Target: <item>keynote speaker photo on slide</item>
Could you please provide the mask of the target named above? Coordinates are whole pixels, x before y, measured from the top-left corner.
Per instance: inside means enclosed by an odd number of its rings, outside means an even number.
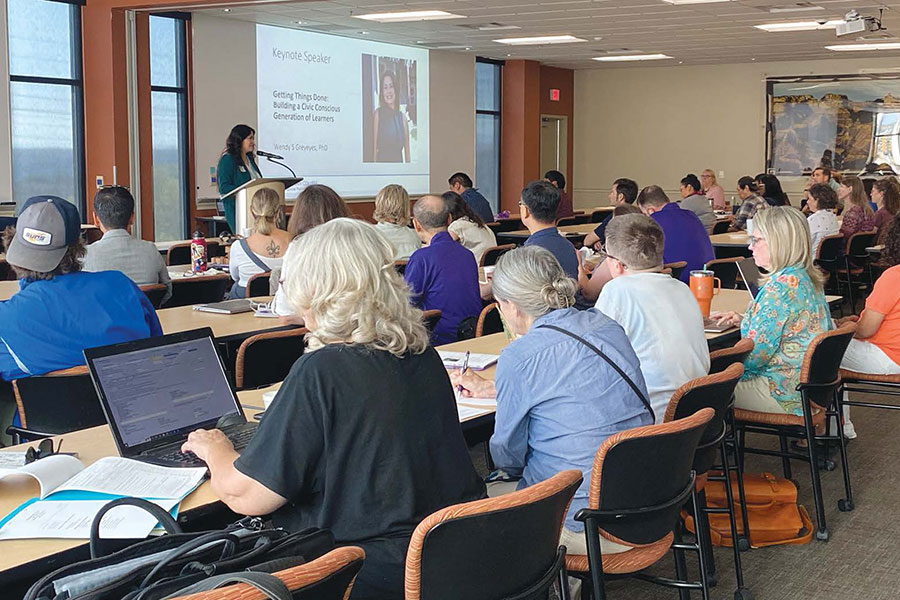
[[[410,155],[409,132],[406,117],[400,109],[400,101],[396,83],[397,75],[390,71],[384,71],[380,77],[379,105],[374,114],[374,148],[375,162],[410,162]]]
[[[255,130],[246,124],[238,124],[233,127],[226,140],[225,149],[222,154],[217,167],[217,184],[220,197],[225,195],[253,179],[261,178],[261,173],[255,159]],[[233,234],[237,233],[236,228],[236,208],[234,195],[222,200],[227,223]]]

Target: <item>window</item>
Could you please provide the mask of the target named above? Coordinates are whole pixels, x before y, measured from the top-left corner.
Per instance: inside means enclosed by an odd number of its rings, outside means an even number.
[[[152,140],[154,232],[156,241],[167,241],[185,239],[189,234],[189,198],[187,145],[188,135],[187,127],[186,22],[181,16],[153,15],[149,17]]]
[[[7,0],[7,31],[8,37],[13,197],[18,207],[30,196],[49,194],[65,198],[84,211],[85,180],[83,146],[83,114],[80,5],[44,0]]]
[[[475,182],[480,191],[489,201],[495,213],[499,211],[500,189],[500,148],[502,63],[480,58],[476,59],[476,83],[475,87],[476,103],[475,166],[476,167]]]

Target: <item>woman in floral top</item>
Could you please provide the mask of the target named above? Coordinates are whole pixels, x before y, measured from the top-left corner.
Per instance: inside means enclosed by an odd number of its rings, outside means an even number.
[[[813,265],[807,221],[799,211],[789,207],[774,207],[756,214],[750,244],[756,264],[770,273],[755,300],[751,302],[745,317],[736,313],[720,313],[717,320],[741,326],[742,336],[753,340],[756,347],[744,362],[745,372],[735,391],[736,407],[760,412],[802,414],[800,394],[796,391],[805,352],[813,338],[833,327],[823,290],[824,275]]]
[[[838,199],[844,203],[845,209],[840,229],[846,240],[850,240],[851,236],[859,232],[875,231],[874,212],[869,204],[869,200],[861,180],[854,176],[844,176],[837,190]]]

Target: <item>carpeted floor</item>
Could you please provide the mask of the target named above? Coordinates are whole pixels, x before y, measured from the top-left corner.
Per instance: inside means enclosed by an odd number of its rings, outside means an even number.
[[[859,438],[848,442],[851,479],[856,510],[848,513],[839,512],[836,501],[844,495],[840,465],[832,472],[821,471],[830,541],[813,541],[806,545],[754,549],[742,554],[745,584],[751,591],[755,600],[900,600],[900,441],[900,411],[875,410],[855,407],[851,416]],[[678,591],[635,580],[612,581],[607,587],[609,600],[673,600],[678,598]],[[715,548],[719,582],[710,595],[712,600],[734,598],[735,584],[733,557],[730,548]],[[799,485],[800,503],[805,505],[814,521],[815,517],[808,466],[798,460],[794,465],[793,476]],[[780,459],[747,455],[747,472],[767,471],[782,476]],[[671,554],[651,570],[655,575],[675,576]],[[777,438],[748,436],[748,445],[777,448]],[[472,455],[480,472],[486,471],[480,448],[474,448]],[[690,555],[688,559],[692,576],[696,576],[697,560]],[[884,397],[870,396],[873,401],[884,401]],[[700,592],[692,592],[691,597],[700,599]]]

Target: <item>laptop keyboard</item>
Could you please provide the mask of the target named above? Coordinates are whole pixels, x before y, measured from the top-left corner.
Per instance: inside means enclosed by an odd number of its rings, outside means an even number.
[[[243,450],[249,443],[253,436],[257,428],[255,423],[253,424],[248,423],[240,426],[226,428],[222,430],[232,443],[237,451]],[[184,453],[177,449],[167,453],[153,454],[153,457],[174,465],[185,467],[195,467],[206,466],[206,463],[191,452]]]

